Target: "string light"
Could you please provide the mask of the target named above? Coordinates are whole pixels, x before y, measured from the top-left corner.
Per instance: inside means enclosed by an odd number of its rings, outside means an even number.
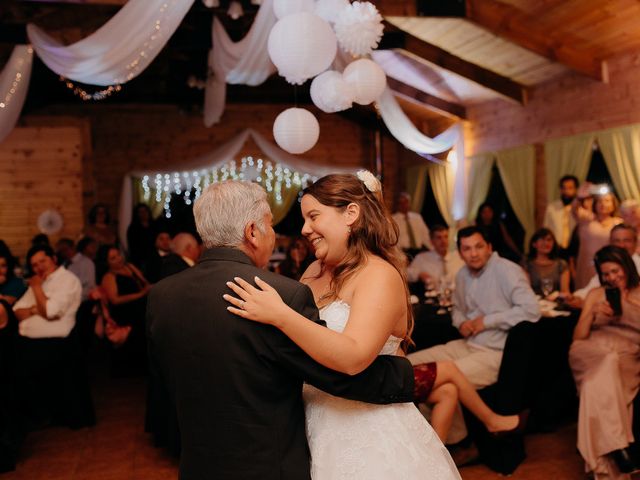
[[[316,181],[318,177],[293,170],[285,165],[268,160],[258,159],[249,156],[243,158],[238,162],[234,160],[220,166],[213,167],[209,169],[167,173],[163,174],[158,173],[154,175],[155,197],[156,202],[163,203],[166,218],[171,218],[170,200],[172,195],[183,196],[185,203],[189,205],[200,196],[204,188],[211,184],[231,180],[259,183],[266,190],[268,194],[272,194],[276,204],[282,205],[284,192],[293,189],[299,190]],[[151,196],[150,176],[145,174],[142,179],[143,198],[148,201]]]
[[[16,72],[14,78],[8,91],[0,102],[0,108],[3,109],[8,107],[13,97],[19,89],[23,78],[22,69],[25,63],[25,58],[20,58],[17,63],[16,68]],[[34,53],[32,47],[28,47],[27,51],[30,54]]]
[[[72,91],[74,95],[78,96],[84,101],[88,101],[92,100],[99,101],[105,99],[113,94],[122,90],[122,86],[119,84],[109,86],[105,89],[90,93],[80,87],[76,85],[70,80],[63,76],[59,76],[59,80],[65,83],[66,87]]]

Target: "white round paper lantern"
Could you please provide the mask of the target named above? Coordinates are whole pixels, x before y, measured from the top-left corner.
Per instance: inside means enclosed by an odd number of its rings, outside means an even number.
[[[386,85],[386,76],[384,71],[378,64],[371,60],[367,59],[359,59],[349,64],[344,70],[343,75],[346,82],[353,86],[355,91],[354,102],[363,105],[367,105],[378,99],[382,94]]]
[[[317,16],[310,13],[303,12],[289,15],[278,21],[271,30],[268,41],[268,48],[269,56],[281,75],[291,84],[302,84],[309,78],[314,77],[328,68],[334,60],[337,50],[337,42],[334,31],[328,23]]]
[[[341,73],[334,71],[326,71],[315,78],[311,83],[310,92],[313,103],[321,110],[327,113],[333,113],[348,109],[352,106],[354,95],[354,89],[352,85],[346,82]]]
[[[315,7],[314,13],[330,23],[333,23],[337,21],[342,11],[350,6],[349,0],[317,0]]]
[[[275,14],[278,19],[284,18],[286,16],[292,14],[304,12],[314,12],[314,0],[274,0],[273,5],[273,9]]]
[[[286,151],[293,154],[300,154],[305,152],[312,148],[318,141],[320,128],[317,120],[313,114],[306,109],[296,108],[289,108],[279,114],[274,123],[273,128],[273,133],[277,144]]]

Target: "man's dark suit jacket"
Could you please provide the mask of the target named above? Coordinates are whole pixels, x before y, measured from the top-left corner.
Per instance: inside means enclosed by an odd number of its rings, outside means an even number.
[[[381,356],[364,372],[351,377],[325,368],[315,362],[276,328],[243,319],[229,313],[223,293],[232,293],[225,283],[238,276],[252,283],[257,274],[276,289],[287,304],[308,318],[318,321],[318,312],[308,287],[287,278],[256,268],[241,250],[221,248],[206,251],[198,265],[157,283],[150,293],[147,314],[151,363],[166,383],[176,403],[181,434],[182,452],[180,463],[180,480],[253,480],[309,480],[309,452],[305,434],[304,411],[301,392],[303,380],[334,395],[380,404],[412,401],[413,370],[405,358]]]
[[[173,253],[161,258],[160,276],[159,280],[163,279],[171,275],[173,275],[189,268],[189,265],[181,256],[174,253]]]

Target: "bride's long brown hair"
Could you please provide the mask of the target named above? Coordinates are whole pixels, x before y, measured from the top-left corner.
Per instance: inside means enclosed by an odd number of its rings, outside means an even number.
[[[378,256],[392,265],[402,278],[407,306],[407,330],[403,343],[404,350],[411,343],[410,337],[413,329],[413,318],[405,272],[405,257],[397,246],[399,233],[399,229],[385,205],[381,191],[371,192],[364,183],[354,175],[344,174],[331,174],[319,179],[315,183],[303,190],[303,195],[311,195],[322,204],[344,211],[349,204],[354,203],[360,207],[360,214],[352,225],[347,246],[348,252],[344,259],[334,268],[330,285],[330,291],[319,299],[320,301],[335,300],[344,284],[364,266],[368,253]],[[321,274],[324,269],[323,264]]]

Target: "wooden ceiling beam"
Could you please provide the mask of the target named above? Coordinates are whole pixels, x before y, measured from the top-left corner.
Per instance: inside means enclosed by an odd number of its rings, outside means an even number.
[[[526,87],[511,79],[460,58],[401,29],[390,23],[385,21],[385,36],[389,33],[393,43],[385,44],[383,39],[383,48],[397,47],[402,48],[423,59],[470,80],[502,95],[507,98],[523,105],[527,103],[528,92]]]
[[[607,65],[605,61],[596,59],[587,53],[576,49],[571,46],[571,39],[559,37],[556,32],[550,32],[537,26],[535,20],[514,7],[495,0],[466,0],[466,13],[467,19],[489,30],[493,33],[515,43],[552,61],[561,63],[578,72],[605,83],[609,81]]]
[[[396,79],[391,77],[387,77],[388,86],[396,93],[408,99],[440,114],[458,119],[466,119],[466,111],[465,107],[434,96]]]

